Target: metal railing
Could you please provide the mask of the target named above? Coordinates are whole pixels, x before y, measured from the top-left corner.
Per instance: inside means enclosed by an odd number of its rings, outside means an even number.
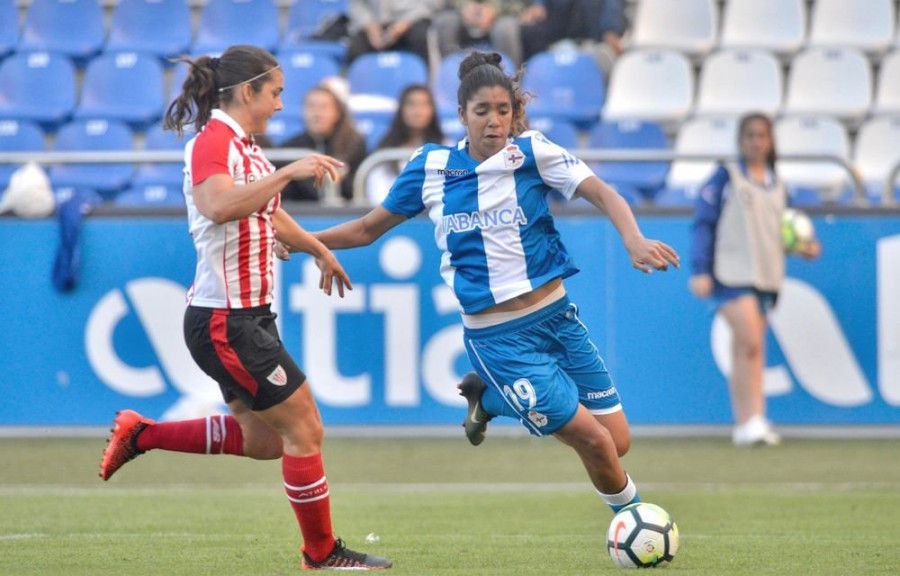
[[[738,160],[737,155],[693,154],[679,153],[668,150],[600,149],[572,149],[571,154],[586,162],[661,162],[690,161],[709,162]],[[865,188],[853,165],[846,159],[836,155],[800,154],[788,155],[779,155],[779,161],[816,162],[837,164],[848,174],[853,188],[853,204],[861,206],[868,205]],[[391,148],[377,151],[369,155],[360,166],[355,176],[353,186],[355,202],[360,202],[360,194],[364,194],[366,179],[373,168],[382,163],[407,159],[414,150],[409,148]],[[900,161],[893,172],[893,178],[900,172]],[[884,197],[893,199],[893,193]]]
[[[0,164],[20,164],[33,161],[45,166],[62,163],[81,164],[101,164],[171,162],[183,162],[184,155],[182,151],[144,151],[17,152],[0,152]],[[728,156],[709,154],[687,154],[664,150],[602,149],[575,149],[570,152],[581,160],[589,162],[663,162],[686,161],[712,162],[737,160],[737,156]],[[358,169],[353,182],[353,204],[363,206],[368,204],[365,192],[367,178],[372,169],[383,163],[408,159],[414,149],[408,148],[391,148],[377,151],[369,155]],[[799,154],[801,155],[779,155],[779,161],[818,162],[838,165],[847,173],[853,188],[853,204],[861,206],[868,205],[864,186],[857,172],[848,160],[836,155]],[[309,149],[295,148],[265,149],[267,159],[277,162],[297,160],[315,152]],[[884,184],[882,203],[887,206],[895,205],[893,185],[900,173],[900,161],[892,168],[888,181]],[[325,187],[326,194],[322,201],[327,204],[338,204],[337,187]]]

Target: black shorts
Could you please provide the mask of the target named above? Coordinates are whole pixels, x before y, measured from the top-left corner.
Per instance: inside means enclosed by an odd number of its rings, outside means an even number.
[[[219,384],[226,403],[238,398],[253,410],[265,410],[285,400],[304,383],[306,377],[283,347],[275,322],[276,315],[266,306],[244,309],[217,309],[188,306],[184,318],[184,333],[186,344],[199,367]]]

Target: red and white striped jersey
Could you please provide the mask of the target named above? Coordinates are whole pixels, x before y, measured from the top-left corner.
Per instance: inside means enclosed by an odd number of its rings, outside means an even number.
[[[226,174],[231,176],[236,186],[250,184],[272,173],[276,169],[264,156],[258,145],[247,135],[236,121],[222,110],[216,108],[201,132],[186,144],[184,193],[186,201],[190,232],[196,248],[197,262],[195,278],[187,297],[190,305],[214,308],[246,308],[269,304],[272,298],[274,230],[271,219],[280,204],[280,193],[252,215],[222,224],[217,224],[200,213],[194,203],[192,188],[214,174]]]

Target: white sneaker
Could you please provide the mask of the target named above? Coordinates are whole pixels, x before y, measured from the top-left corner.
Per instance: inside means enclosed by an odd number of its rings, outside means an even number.
[[[761,446],[765,445],[772,446],[780,444],[781,438],[774,430],[770,422],[760,415],[751,417],[745,424],[736,426],[733,431],[733,443],[737,446]]]

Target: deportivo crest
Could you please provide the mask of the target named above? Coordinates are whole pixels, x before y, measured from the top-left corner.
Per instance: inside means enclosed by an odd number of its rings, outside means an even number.
[[[285,369],[279,364],[274,371],[268,375],[267,380],[274,385],[279,386],[283,386],[287,384],[287,375]]]
[[[543,427],[547,425],[548,421],[547,416],[541,413],[532,410],[528,412],[528,417],[530,421],[538,427]]]
[[[504,163],[505,167],[515,169],[520,167],[524,162],[525,156],[524,154],[517,145],[511,145],[504,148],[503,155]]]

